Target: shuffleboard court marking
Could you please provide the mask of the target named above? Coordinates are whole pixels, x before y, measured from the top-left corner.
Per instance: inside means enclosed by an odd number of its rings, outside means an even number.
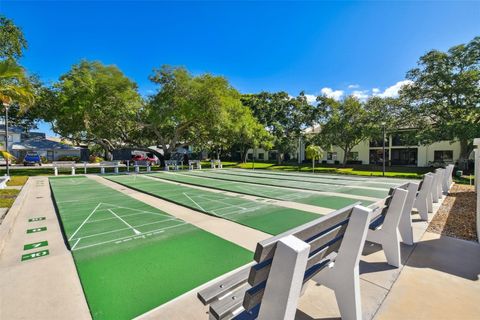
[[[75,231],[68,240],[69,242],[76,234],[88,220],[95,212],[100,206],[102,203],[100,202],[88,216]]]
[[[98,236],[126,230],[127,230],[131,229],[127,227],[128,228],[123,228],[112,230],[107,231],[95,234],[83,236],[79,238],[83,239],[84,239]],[[177,220],[175,221],[181,221],[181,223],[185,223],[181,220],[177,219],[172,219],[168,220],[164,220],[146,223],[134,226],[137,228],[154,224],[161,223],[169,221]],[[75,238],[74,240],[79,239],[77,238]]]
[[[71,251],[76,251],[80,250],[109,243],[131,238],[134,239],[142,239],[146,237],[144,236],[154,235],[159,233],[163,233],[166,230],[182,226],[187,224],[188,223],[184,222],[183,223],[172,226],[162,228],[153,230],[151,231],[145,232],[135,236],[127,236],[101,242],[88,245],[76,248],[74,248],[76,249]]]
[[[78,238],[74,244],[71,248],[72,252],[80,241],[81,239],[82,238]]]
[[[184,197],[185,196],[191,201],[198,207],[203,211],[208,212],[208,210],[206,210],[195,201],[186,193],[183,193]]]
[[[130,228],[131,228],[133,232],[137,235],[141,234],[141,232],[137,230],[123,219],[114,212],[113,210],[109,209],[108,210],[108,211],[121,221]]]

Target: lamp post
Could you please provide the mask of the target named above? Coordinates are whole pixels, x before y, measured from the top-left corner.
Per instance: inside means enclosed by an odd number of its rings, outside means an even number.
[[[386,124],[387,123],[383,122],[381,124],[383,128],[383,161],[382,176],[385,176],[385,172],[386,154],[385,144],[386,128],[385,129]]]
[[[8,116],[9,104],[4,102],[3,104],[5,108],[5,148],[6,152],[5,156],[6,164],[6,175],[9,176],[9,168],[8,149]]]

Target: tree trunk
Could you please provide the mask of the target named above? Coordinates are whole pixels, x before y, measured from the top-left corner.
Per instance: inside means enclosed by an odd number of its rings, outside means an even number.
[[[460,142],[460,151],[459,162],[458,164],[460,168],[464,170],[469,168],[468,167],[468,162],[469,156],[473,149],[473,143],[468,141],[467,139],[462,139],[458,142]]]
[[[343,163],[343,167],[346,167],[346,163],[348,154],[350,151],[350,150],[347,146],[344,150],[344,156]]]

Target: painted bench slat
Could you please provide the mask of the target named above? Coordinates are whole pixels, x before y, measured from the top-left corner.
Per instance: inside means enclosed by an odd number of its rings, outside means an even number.
[[[247,282],[248,276],[253,262],[226,278],[216,283],[212,286],[206,288],[200,291],[197,295],[203,304],[207,304],[217,299],[217,297],[221,296],[225,294],[239,286]]]

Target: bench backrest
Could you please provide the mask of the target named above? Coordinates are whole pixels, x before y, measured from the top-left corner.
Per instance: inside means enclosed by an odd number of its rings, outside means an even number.
[[[165,164],[166,166],[171,165],[178,165],[178,160],[165,160]]]
[[[145,160],[137,160],[139,161],[134,161],[134,165],[137,166],[150,166],[150,162]]]
[[[242,306],[245,314],[257,314],[265,292],[267,282],[274,259],[277,246],[280,240],[293,236],[309,245],[309,254],[303,277],[303,284],[329,265],[329,262],[334,260],[341,245],[354,208],[358,203],[339,210],[278,235],[260,242],[257,245],[254,256],[255,263],[248,269],[243,270],[245,277],[248,273],[247,283],[249,284],[239,293],[243,295],[243,300],[239,299],[233,303],[229,301],[211,310],[213,316],[217,318],[221,318],[226,314],[230,313]],[[241,273],[235,280],[231,278],[228,280],[236,282],[242,278]],[[199,296],[201,300],[205,302],[209,297],[202,298],[200,292]]]
[[[103,167],[114,167],[119,166],[120,162],[118,161],[102,161],[101,163],[100,161],[100,166]]]
[[[71,167],[75,166],[75,161],[53,161],[52,164],[53,166],[58,168],[59,167],[67,167],[71,168]]]

